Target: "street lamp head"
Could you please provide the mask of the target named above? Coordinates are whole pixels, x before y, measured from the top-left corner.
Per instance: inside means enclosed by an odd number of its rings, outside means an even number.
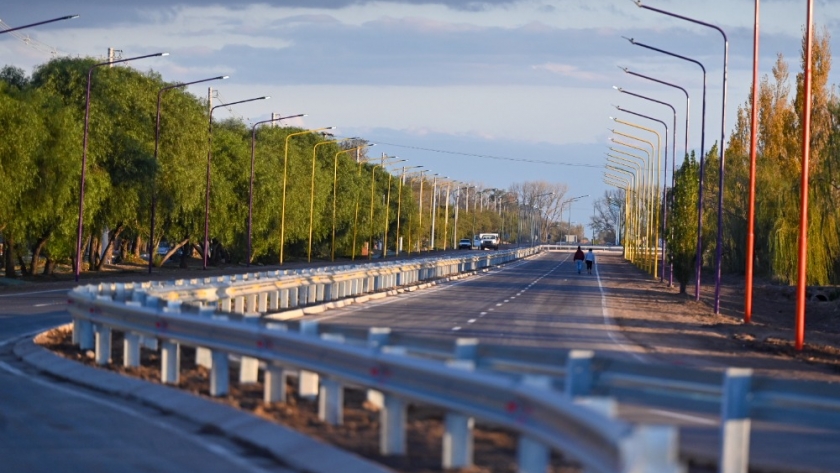
[[[214,79],[216,80],[224,80],[229,78],[229,76],[225,75],[223,76],[219,76]]]
[[[620,87],[616,86],[612,86],[614,89],[620,92],[624,92],[624,89]]]
[[[265,96],[258,98],[258,100],[266,100],[272,98],[269,96]]]
[[[640,0],[634,0],[634,2],[638,7],[642,7],[643,5],[642,6],[642,1]]]
[[[170,54],[167,52],[162,52],[164,53],[159,53],[155,55],[157,56],[167,56]]]
[[[75,14],[77,15],[71,15],[60,18],[63,20],[74,19],[79,17],[81,15]]]
[[[634,38],[630,38],[623,36],[621,37],[629,41],[630,43],[635,45],[636,44]]]
[[[628,73],[629,72],[629,68],[622,66],[616,66],[620,69],[626,73]]]

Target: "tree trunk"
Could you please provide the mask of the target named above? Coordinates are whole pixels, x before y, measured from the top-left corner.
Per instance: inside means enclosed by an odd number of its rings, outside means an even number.
[[[43,275],[46,276],[52,275],[54,272],[56,264],[55,260],[49,257],[48,256],[44,266]]]
[[[125,256],[129,253],[130,249],[130,244],[129,240],[125,239],[121,239],[120,244],[120,252],[117,260],[121,263],[125,262]]]
[[[111,259],[115,245],[115,241],[118,240],[120,235],[125,228],[123,224],[119,224],[117,228],[109,232],[109,240],[102,257],[97,266],[97,271],[101,271],[103,265],[107,262],[112,260]]]
[[[17,278],[16,269],[14,261],[13,254],[14,242],[12,237],[8,235],[5,235],[4,257],[5,273],[5,277],[10,278]]]
[[[90,239],[90,244],[87,246],[88,250],[88,271],[98,270],[98,258],[99,252],[101,245],[100,239],[92,235]]]
[[[41,252],[48,241],[48,237],[40,237],[32,249],[32,261],[31,259],[29,274],[33,275],[37,274],[39,261]]]
[[[17,255],[18,261],[18,263],[20,267],[21,275],[25,277],[25,276],[29,276],[27,267],[21,255],[19,254]]]
[[[679,294],[683,294],[683,295],[687,293],[686,290],[687,286],[686,282],[680,282],[679,285]]]
[[[142,240],[140,236],[138,235],[135,239],[133,251],[133,254],[136,260],[141,258],[142,246]],[[150,259],[153,255],[149,255]]]

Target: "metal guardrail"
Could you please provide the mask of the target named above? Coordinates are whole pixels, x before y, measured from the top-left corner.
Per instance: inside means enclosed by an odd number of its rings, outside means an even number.
[[[332,268],[325,270],[263,273],[158,284],[81,286],[70,293],[75,341],[83,348],[94,348],[94,330],[97,363],[108,363],[111,329],[126,332],[126,362],[139,360],[140,335],[162,341],[163,382],[177,382],[177,343],[210,349],[211,393],[219,395],[227,391],[228,354],[241,355],[240,380],[256,379],[257,359],[267,365],[266,399],[282,399],[281,387],[270,381],[274,366],[300,370],[301,393],[318,394],[318,372],[322,402],[318,412],[328,421],[340,421],[339,399],[340,383],[359,385],[384,392],[382,454],[401,453],[404,399],[431,403],[450,410],[446,425],[454,444],[444,450],[444,466],[468,465],[469,437],[463,416],[473,416],[509,427],[520,433],[520,471],[544,471],[548,448],[579,452],[579,461],[594,471],[679,471],[679,467],[661,455],[644,458],[633,457],[631,443],[660,442],[673,458],[674,431],[639,428],[575,407],[571,400],[606,395],[621,401],[644,398],[645,403],[720,415],[722,446],[719,459],[723,473],[743,473],[748,465],[750,419],[836,429],[840,426],[840,402],[833,386],[827,383],[778,380],[752,376],[751,370],[732,369],[719,373],[670,366],[633,363],[579,351],[553,351],[480,343],[474,339],[431,338],[384,328],[373,328],[368,331],[300,320],[276,321],[287,314],[368,295],[485,268],[532,255],[541,247],[466,255],[462,257]],[[646,465],[644,470],[632,470],[634,465]]]

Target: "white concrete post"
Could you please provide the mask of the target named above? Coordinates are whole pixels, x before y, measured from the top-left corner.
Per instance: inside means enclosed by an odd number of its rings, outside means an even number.
[[[299,306],[299,287],[296,287],[287,289],[288,299],[288,307],[293,308]]]
[[[140,336],[137,334],[128,332],[124,334],[123,347],[123,367],[138,367],[140,364]]]
[[[71,342],[74,346],[79,344],[79,324],[80,320],[73,317],[72,322],[72,327]]]
[[[254,311],[264,315],[268,310],[268,298],[269,294],[266,292],[262,292],[257,295],[257,306]]]
[[[233,312],[240,314],[245,313],[245,297],[243,296],[233,297]]]
[[[215,397],[227,395],[229,388],[229,362],[227,353],[213,350],[212,352],[212,366],[210,376],[210,394]]]
[[[160,344],[161,346],[161,381],[165,384],[178,384],[179,380],[180,356],[179,344],[170,340],[162,340]]]
[[[384,401],[384,405],[380,412],[380,455],[404,455],[406,452],[406,432],[407,402],[392,395],[386,395]]]
[[[325,378],[321,378],[318,407],[318,415],[319,419],[331,425],[343,425],[343,386],[336,380]]]
[[[276,402],[286,402],[286,375],[285,371],[282,367],[270,364],[267,364],[264,374],[265,378],[264,385],[264,404],[270,404]]]
[[[518,473],[546,473],[549,464],[550,454],[549,449],[543,444],[526,436],[519,436],[517,446],[517,457]]]
[[[259,370],[259,360],[252,357],[242,356],[240,359],[240,369],[239,384],[252,384],[257,383]],[[259,320],[259,314],[250,313],[244,315],[243,322],[256,325]]]
[[[300,370],[298,378],[298,397],[313,399],[318,395],[319,387],[319,377],[317,373]],[[317,321],[300,321],[299,330],[301,334],[318,337],[318,325]]]
[[[750,406],[748,398],[751,386],[752,369],[744,368],[728,368],[725,373],[721,414],[721,430],[720,473],[746,473],[748,469],[751,421],[749,415]]]
[[[566,364],[565,391],[566,395],[572,398],[576,396],[586,396],[591,392],[593,380],[591,369],[591,363],[594,356],[594,352],[589,350],[573,350],[569,352]]]
[[[312,284],[306,287],[306,303],[311,304],[322,300],[323,292],[323,284]]]
[[[79,329],[78,340],[80,350],[88,350],[94,348],[94,338],[93,325],[90,320],[83,319],[79,319],[78,322]]]
[[[232,302],[230,298],[223,298],[225,299],[220,299],[218,302],[220,310],[224,312],[231,312],[232,306]]]
[[[444,469],[453,468],[462,468],[472,466],[473,462],[473,435],[474,419],[465,415],[452,412],[448,412],[445,416],[445,430],[443,438],[443,451],[442,466]]]
[[[272,291],[268,293],[268,311],[277,311],[280,307],[280,291]]]
[[[99,365],[105,365],[110,362],[111,348],[111,329],[108,327],[101,324],[94,324],[95,338],[95,362]]]

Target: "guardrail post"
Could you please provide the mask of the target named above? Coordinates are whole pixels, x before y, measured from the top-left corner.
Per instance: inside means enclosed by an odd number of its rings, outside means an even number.
[[[212,367],[212,357],[210,349],[203,347],[196,347],[195,361],[198,366],[202,366],[209,369]],[[215,312],[215,307],[203,305],[199,308],[198,313],[199,317],[211,318]]]
[[[140,335],[133,333],[127,332],[124,334],[123,347],[123,367],[138,367],[140,364]]]
[[[454,353],[454,358],[460,360],[470,360],[475,361],[479,339],[475,338],[457,338],[455,342]]]
[[[94,335],[92,321],[85,319],[78,319],[78,326],[79,331],[78,338],[78,342],[80,350],[89,350],[94,348]]]
[[[451,412],[447,412],[445,416],[445,430],[443,438],[443,453],[442,466],[444,469],[470,467],[473,463],[473,434],[474,418],[462,414]]]
[[[286,373],[285,369],[279,366],[268,363],[264,373],[265,378],[264,383],[264,404],[270,404],[276,402],[286,402]]]
[[[277,311],[280,307],[280,292],[276,290],[268,292],[268,311]]]
[[[386,327],[372,327],[369,328],[367,341],[369,346],[378,350],[382,350],[388,344],[391,333],[391,329]],[[366,397],[368,402],[374,406],[381,409],[385,408],[385,402],[383,393],[380,391],[372,389],[367,389]]]
[[[111,329],[104,325],[99,323],[94,324],[95,338],[95,362],[99,365],[105,365],[110,362],[111,346]]]
[[[229,390],[229,363],[228,354],[221,351],[211,350],[212,366],[210,373],[210,395],[216,397],[223,396],[227,394]]]
[[[519,436],[517,443],[517,473],[545,473],[548,469],[550,454],[549,449],[543,444],[527,436]]]
[[[244,312],[254,313],[259,312],[257,305],[258,294],[250,294],[245,297],[245,303]]]
[[[245,297],[243,296],[238,296],[233,298],[233,311],[234,313],[238,313],[240,314],[245,312]]]
[[[176,384],[179,382],[180,352],[178,343],[171,340],[163,340],[161,343],[161,382],[165,384]]]
[[[258,380],[259,364],[259,360],[252,357],[242,356],[240,360],[240,369],[239,384],[255,384]],[[242,322],[256,325],[259,320],[259,314],[257,313],[244,314]]]
[[[74,346],[79,344],[79,319],[74,317],[72,320],[71,342]]]
[[[406,452],[406,429],[407,403],[403,400],[393,395],[387,394],[384,398],[384,405],[380,411],[380,455],[404,455]]]
[[[746,473],[748,469],[750,434],[751,421],[749,417],[749,395],[753,370],[746,368],[728,368],[725,373],[721,411],[721,432],[720,473]]]
[[[621,444],[621,453],[623,460],[622,473],[645,472],[668,473],[681,473],[686,470],[679,464],[678,455],[678,428],[671,426],[654,426],[642,425],[634,428],[633,434]]]
[[[231,312],[232,304],[232,300],[229,298],[223,298],[218,301],[218,304],[221,311],[226,312]]]
[[[315,285],[314,295],[314,299],[309,302],[322,302],[326,300],[326,283],[319,283]]]
[[[318,407],[318,415],[319,419],[331,425],[343,425],[343,387],[338,381],[331,379],[322,377],[320,383],[320,387]]]
[[[318,395],[319,387],[319,375],[313,372],[300,370],[298,378],[298,397],[313,399]],[[317,321],[307,321],[300,321],[299,329],[300,333],[306,335],[316,337],[318,336],[318,325]]]
[[[565,394],[571,398],[578,396],[586,396],[591,392],[593,380],[591,369],[591,363],[594,356],[594,352],[589,350],[573,350],[569,352],[566,364],[565,389]]]

